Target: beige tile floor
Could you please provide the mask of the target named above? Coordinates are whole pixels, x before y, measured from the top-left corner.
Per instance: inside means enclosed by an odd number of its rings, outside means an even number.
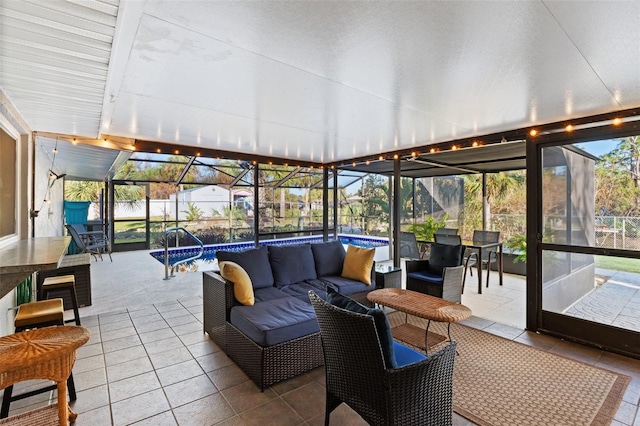
[[[202,331],[202,294],[200,273],[182,274],[165,282],[162,266],[145,252],[114,253],[112,262],[92,262],[92,306],[81,308],[82,323],[92,331],[92,339],[79,350],[74,372],[79,399],[71,405],[79,414],[76,425],[267,425],[321,425],[324,419],[324,373],[322,367],[269,388],[262,393]],[[501,288],[494,284],[480,296],[468,289],[463,303],[471,305],[476,315],[466,321],[467,325],[629,375],[633,378],[614,421],[614,425],[640,426],[638,407],[640,399],[640,361],[525,331],[517,323],[519,308],[513,307],[514,314],[504,314],[506,324],[489,317],[493,305],[517,306],[519,283],[505,280],[506,296],[497,294]],[[364,421],[344,404],[332,414],[332,425],[363,425]],[[34,407],[55,396],[43,394],[12,404],[12,414]],[[474,424],[454,414],[454,425]]]

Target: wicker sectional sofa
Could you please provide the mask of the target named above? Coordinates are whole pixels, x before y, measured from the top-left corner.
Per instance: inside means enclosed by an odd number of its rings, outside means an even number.
[[[341,293],[368,304],[366,294],[375,288],[375,274],[373,266],[370,272],[371,285],[341,276],[345,251],[339,240],[326,243],[262,247],[241,252],[216,252],[219,261],[231,261],[243,267],[251,279],[256,303],[249,306],[239,303],[234,296],[234,284],[215,272],[203,272],[204,331],[208,333],[212,339],[261,389],[324,364],[318,324],[307,292],[311,290],[325,298],[327,286],[332,286]]]

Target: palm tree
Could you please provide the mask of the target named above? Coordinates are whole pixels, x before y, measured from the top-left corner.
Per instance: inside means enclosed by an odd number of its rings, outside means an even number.
[[[521,173],[499,172],[497,173],[490,173],[486,175],[487,194],[485,216],[486,223],[490,225],[491,209],[492,201],[496,201],[504,199],[510,192],[517,189],[522,190],[524,183],[524,175]],[[482,175],[464,175],[465,186],[465,214],[469,217],[474,217],[479,215],[482,210]],[[487,226],[489,230],[492,227]]]
[[[104,189],[104,183],[96,181],[65,181],[65,199],[72,201],[90,201],[94,210],[95,216],[99,216],[99,212],[95,210],[99,209],[99,201]],[[137,206],[142,199],[144,195],[142,187],[131,185],[118,185],[114,187],[114,198],[116,201],[125,202],[127,206],[132,209]]]

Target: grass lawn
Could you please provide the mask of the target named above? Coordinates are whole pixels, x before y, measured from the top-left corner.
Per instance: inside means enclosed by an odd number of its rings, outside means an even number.
[[[595,261],[596,267],[601,268],[630,272],[635,273],[640,273],[640,259],[634,259],[614,257],[604,256],[595,256]]]
[[[120,222],[115,222],[114,224],[114,228],[116,232],[120,231],[124,231],[132,229],[144,229],[146,226],[146,222],[145,220],[135,219],[130,220],[132,221]]]

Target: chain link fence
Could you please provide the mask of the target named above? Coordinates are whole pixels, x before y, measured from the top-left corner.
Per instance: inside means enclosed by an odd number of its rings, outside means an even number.
[[[595,247],[611,248],[631,250],[640,250],[640,217],[626,216],[596,216],[595,221]],[[523,215],[518,215],[496,214],[491,216],[491,221],[489,229],[501,232],[501,240],[506,241],[511,237],[518,234],[524,234],[526,231],[526,217]]]
[[[596,240],[596,245],[600,247],[633,250],[640,250],[640,217],[618,216],[596,216],[596,228],[595,232]]]
[[[522,214],[493,214],[490,218],[490,223],[487,229],[494,231],[499,231],[501,240],[503,241],[507,241],[512,237],[519,234],[526,234],[526,216]]]

